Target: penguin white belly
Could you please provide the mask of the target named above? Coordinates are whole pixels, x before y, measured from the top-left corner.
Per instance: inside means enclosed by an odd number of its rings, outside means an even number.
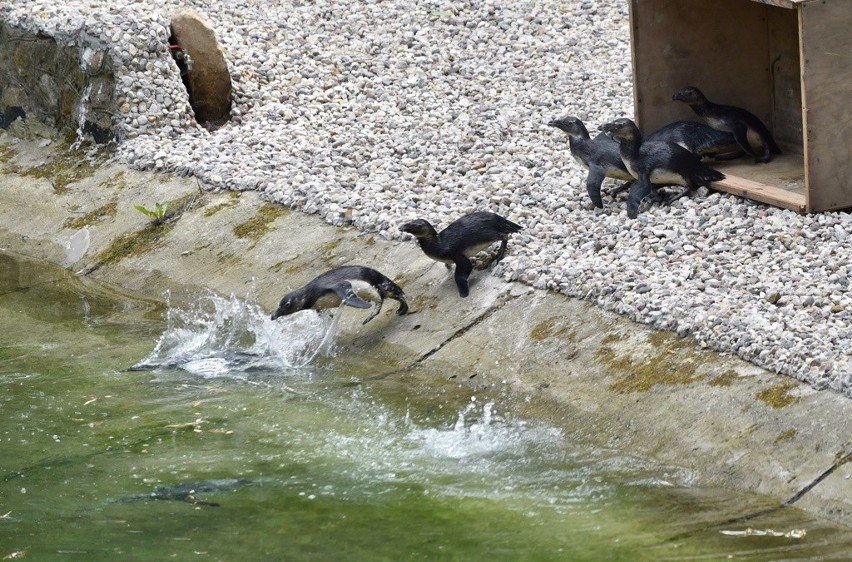
[[[473,246],[465,251],[464,255],[468,257],[472,257],[491,246],[492,242],[481,244]]]
[[[367,301],[378,302],[382,300],[381,296],[376,288],[368,282],[356,279],[350,280],[354,293],[360,298]]]
[[[651,172],[649,178],[651,183],[659,185],[680,185],[684,186],[687,185],[682,176],[679,174],[663,169],[656,169]]]
[[[353,293],[359,298],[366,301],[378,302],[382,300],[378,291],[368,282],[358,279],[347,279],[346,281],[351,285]],[[339,307],[343,301],[336,291],[326,291],[314,304],[312,308],[318,310],[322,309]]]
[[[751,147],[754,148],[763,149],[764,145],[764,141],[762,137],[753,129],[749,128],[747,131],[747,139]]]
[[[728,132],[732,132],[732,128],[728,124],[726,120],[714,117],[708,117],[706,120],[708,125],[714,129],[721,131]]]

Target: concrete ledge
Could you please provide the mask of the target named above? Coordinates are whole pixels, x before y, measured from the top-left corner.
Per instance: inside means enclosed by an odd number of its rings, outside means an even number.
[[[368,359],[382,375],[364,384],[396,379],[428,384],[441,375],[466,385],[507,387],[528,399],[520,401],[526,414],[549,421],[594,444],[615,447],[693,470],[703,483],[766,494],[852,527],[852,403],[838,394],[817,391],[788,377],[777,376],[731,356],[699,349],[688,340],[652,330],[578,300],[502,282],[488,271],[474,273],[470,298],[460,300],[448,270],[424,257],[414,242],[389,242],[354,230],[332,227],[316,218],[262,202],[255,193],[211,193],[201,191],[195,180],[133,171],[111,163],[90,166],[62,148],[40,147],[45,141],[22,141],[0,133],[0,248],[61,264],[69,259],[65,247],[72,236],[84,229],[88,232],[88,249],[67,267],[149,297],[159,297],[166,288],[189,299],[201,288],[244,296],[253,282],[260,303],[271,310],[283,293],[330,267],[356,262],[375,267],[401,283],[415,313],[397,318],[391,306],[366,327],[356,312],[345,315],[339,345],[341,352]],[[178,213],[157,229],[132,207],[165,201]]]

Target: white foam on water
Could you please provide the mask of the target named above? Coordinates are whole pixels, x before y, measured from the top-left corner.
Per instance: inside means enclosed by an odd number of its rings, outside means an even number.
[[[151,353],[137,364],[134,368],[179,368],[196,375],[208,378],[218,377],[245,378],[251,371],[264,370],[298,369],[307,366],[319,355],[332,356],[334,352],[334,343],[342,310],[335,311],[333,318],[323,317],[313,311],[304,311],[273,321],[256,302],[252,292],[244,300],[232,295],[227,299],[213,294],[201,297],[187,308],[173,307],[167,294],[168,309],[165,329]]]

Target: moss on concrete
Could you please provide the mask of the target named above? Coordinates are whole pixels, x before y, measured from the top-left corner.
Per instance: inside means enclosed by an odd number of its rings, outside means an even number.
[[[623,337],[617,334],[613,333],[608,333],[601,339],[601,346],[605,346],[622,341]]]
[[[738,377],[737,373],[732,370],[728,370],[706,383],[710,386],[719,387],[727,387],[731,386]]]
[[[117,214],[117,200],[111,200],[110,202],[87,213],[80,217],[66,220],[64,226],[74,229],[80,229],[97,223],[106,218],[113,217]]]
[[[140,230],[127,233],[118,237],[103,251],[98,256],[97,260],[102,266],[117,263],[127,257],[140,255],[152,250],[156,245],[173,227],[175,223],[161,222],[151,222]]]
[[[236,206],[239,202],[239,192],[231,192],[231,198],[227,201],[220,203],[209,208],[204,211],[203,216],[207,218],[211,217],[220,211],[229,208]]]
[[[799,385],[794,381],[786,381],[784,382],[759,392],[755,397],[772,408],[777,409],[785,407],[797,402],[799,398],[790,394],[791,390]]]
[[[530,332],[530,338],[535,341],[542,341],[555,336],[563,336],[567,339],[573,340],[576,337],[574,332],[569,330],[567,326],[563,326],[556,328],[560,319],[561,318],[553,316],[537,324]]]
[[[429,309],[436,309],[438,304],[438,300],[436,297],[423,294],[419,294],[411,302],[411,307],[412,311],[419,311]]]
[[[6,164],[13,158],[17,155],[17,151],[10,146],[6,145],[0,145],[0,163]]]
[[[55,193],[62,194],[66,192],[69,185],[90,177],[94,175],[96,167],[106,160],[108,154],[102,153],[92,162],[79,152],[71,149],[71,143],[66,140],[61,148],[56,150],[53,158],[40,165],[17,170],[17,173],[23,176],[47,180],[52,186]]]
[[[124,170],[121,170],[109,178],[102,181],[98,184],[98,188],[107,188],[117,190],[123,190],[128,186],[126,174]]]
[[[774,441],[775,445],[793,439],[797,434],[797,430],[794,428],[790,428],[785,431],[779,434]]]
[[[656,385],[684,385],[693,383],[705,377],[694,374],[700,361],[695,352],[690,352],[688,344],[670,334],[664,333],[654,333],[647,340],[660,350],[657,354],[639,362],[634,362],[628,354],[619,356],[610,345],[602,345],[596,354],[599,360],[605,364],[615,373],[627,373],[610,386],[611,390],[620,393],[648,391]]]
[[[126,257],[141,255],[155,248],[158,242],[168,234],[182,214],[195,206],[199,199],[199,195],[193,191],[183,196],[168,202],[168,210],[163,221],[152,221],[140,230],[124,234],[116,238],[111,245],[106,248],[98,255],[97,260],[101,265],[107,265],[117,263]]]
[[[271,230],[271,224],[278,218],[284,216],[290,212],[287,208],[274,204],[266,203],[260,207],[257,214],[249,220],[234,227],[232,232],[239,238],[247,238],[255,242]]]

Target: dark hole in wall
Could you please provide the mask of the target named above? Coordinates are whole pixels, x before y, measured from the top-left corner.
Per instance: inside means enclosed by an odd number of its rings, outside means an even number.
[[[26,117],[26,113],[22,107],[18,106],[11,107],[7,107],[4,111],[0,112],[0,128],[6,129],[19,117],[23,119]]]
[[[186,51],[180,46],[176,37],[172,34],[168,39],[170,53],[172,57],[179,69],[182,81],[189,95],[190,99],[192,99],[192,92],[189,77],[189,73],[188,56]]]
[[[214,129],[228,121],[230,117],[232,86],[227,62],[210,25],[200,15],[191,12],[175,15],[170,26],[170,36],[168,40],[170,53],[180,73],[181,79],[188,94],[189,102],[198,123],[209,129]]]

